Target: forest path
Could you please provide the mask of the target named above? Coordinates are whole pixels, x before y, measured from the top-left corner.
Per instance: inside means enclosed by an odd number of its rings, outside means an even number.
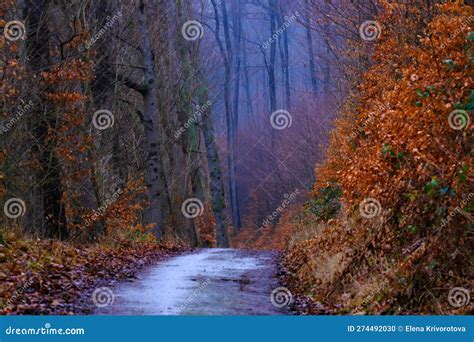
[[[287,309],[275,307],[270,300],[271,291],[279,286],[276,276],[276,252],[233,249],[201,249],[195,252],[175,257],[148,268],[139,274],[138,279],[125,283],[119,283],[113,290],[115,298],[112,305],[97,310],[96,314],[125,315],[269,315],[288,314]]]

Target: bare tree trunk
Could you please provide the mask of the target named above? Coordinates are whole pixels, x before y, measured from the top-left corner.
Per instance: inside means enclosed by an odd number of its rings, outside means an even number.
[[[280,44],[281,66],[283,78],[285,105],[286,110],[291,110],[291,94],[290,83],[289,60],[288,33],[287,29],[283,29],[283,33],[279,40]],[[278,6],[278,14],[277,18],[279,23],[279,28],[284,28],[283,11],[281,7],[282,6]]]
[[[96,47],[99,58],[94,69],[94,78],[91,83],[90,88],[93,102],[96,109],[100,109],[109,108],[114,94],[114,87],[110,80],[111,76],[116,74],[114,63],[109,46],[105,44],[100,44]],[[82,159],[81,165],[86,165],[90,171],[90,177],[83,186],[87,189],[84,193],[84,197],[81,201],[83,207],[91,211],[102,205],[100,195],[101,191],[96,180],[96,176],[92,161],[93,159],[93,154],[89,149],[87,153]],[[112,164],[113,170],[113,182],[117,184],[117,179],[124,180],[122,172],[122,164],[120,156],[119,136],[117,125],[110,128],[113,132]],[[97,27],[103,27],[111,13],[111,4],[105,1],[97,3],[94,15],[97,20]],[[91,234],[91,238],[95,238],[105,232],[105,225],[103,220],[100,218],[93,222],[93,228]],[[88,115],[86,121],[86,130],[90,125],[92,115]]]
[[[270,52],[269,61],[267,65],[268,79],[268,83],[270,98],[270,114],[274,113],[277,109],[276,88],[275,68],[276,62],[276,46],[277,42],[275,40],[270,46]],[[277,157],[277,150],[275,142],[276,140],[276,130],[272,128],[271,133],[271,148],[273,155],[272,159],[273,161],[273,166],[275,170],[275,174],[279,181],[279,185],[283,187],[283,183],[281,177],[281,171],[279,167],[279,163]],[[272,37],[276,30],[278,10],[277,5],[277,0],[268,0],[269,7],[270,25],[270,34]]]
[[[38,95],[40,99],[38,106],[35,106],[36,113],[31,116],[39,119],[34,124],[33,133],[37,142],[33,148],[38,156],[40,164],[40,169],[36,179],[39,183],[41,200],[43,209],[42,221],[44,222],[44,226],[43,235],[47,237],[64,239],[68,237],[67,223],[65,213],[61,201],[63,191],[61,185],[61,167],[59,162],[54,153],[54,140],[49,139],[48,134],[49,130],[54,130],[56,120],[55,119],[52,105],[45,95],[46,89],[39,89]],[[29,0],[27,4],[28,15],[27,32],[30,32],[27,39],[26,44],[27,53],[32,74],[38,74],[48,69],[50,65],[48,19],[43,16],[47,13],[47,6],[48,2],[44,0]]]
[[[327,61],[325,66],[324,77],[324,87],[326,92],[328,92],[330,90],[331,84],[331,64],[329,56],[331,55],[331,50],[329,45],[329,41],[327,41],[326,44],[326,51]]]
[[[310,74],[312,89],[315,94],[318,89],[316,74],[316,70],[314,58],[314,51],[313,44],[311,27],[310,20],[310,10],[309,1],[305,0],[305,7],[306,13],[305,17],[306,21],[306,36],[308,48],[308,54],[310,70],[309,69]]]
[[[240,212],[237,193],[235,166],[235,131],[233,127],[235,122],[232,114],[231,97],[231,69],[233,64],[231,38],[230,37],[228,17],[225,1],[221,0],[221,7],[223,18],[223,24],[226,46],[226,50],[224,48],[219,35],[219,15],[215,0],[211,0],[214,9],[216,24],[215,36],[220,49],[224,64],[225,70],[224,93],[224,99],[227,127],[228,157],[229,179],[229,189],[231,205],[231,211],[235,232],[241,228],[241,223]]]
[[[157,96],[154,67],[155,67],[155,59],[151,42],[151,33],[148,26],[144,1],[140,0],[139,6],[138,17],[140,32],[140,45],[143,55],[143,62],[145,71],[144,86],[142,93],[144,104],[144,110],[143,114],[145,135],[145,147],[147,155],[146,159],[145,180],[148,195],[149,205],[145,212],[145,223],[154,225],[152,230],[157,237],[161,237],[163,233],[163,229],[162,204],[167,201],[166,197],[167,195],[163,180],[162,164],[160,158],[159,116],[157,102]]]
[[[270,99],[270,112],[273,113],[276,109],[276,90],[275,73],[276,51],[276,41],[270,44],[270,51],[269,62],[267,68],[269,78],[268,82]],[[276,28],[276,0],[269,0],[270,29],[270,36],[274,35]]]
[[[197,125],[193,122],[192,93],[193,67],[190,54],[191,42],[186,42],[183,36],[179,35],[177,39],[178,52],[180,57],[181,70],[183,75],[183,82],[180,88],[179,97],[180,97],[178,115],[182,125],[187,121],[191,120],[191,124],[189,124],[187,129],[182,136],[183,153],[185,154],[185,197],[189,198],[194,197],[204,201],[204,192],[203,181],[201,172],[200,151],[200,133]],[[192,243],[191,244],[196,246],[200,244],[199,233],[197,227],[192,219],[185,220],[185,231],[180,233]],[[176,0],[178,22],[181,27],[185,21],[183,17],[183,5],[181,0]],[[189,7],[188,12],[192,11]]]
[[[244,78],[244,85],[246,97],[247,113],[247,117],[249,118],[253,118],[254,116],[254,111],[253,104],[250,93],[250,81],[249,72],[248,68],[249,68],[247,56],[247,52],[245,46],[242,50],[243,54],[243,58]]]
[[[215,141],[215,136],[212,117],[211,105],[209,99],[207,87],[203,86],[199,91],[199,98],[200,105],[203,110],[202,117],[202,127],[205,143],[209,174],[209,181],[210,185],[212,210],[216,224],[216,235],[217,247],[225,248],[229,247],[229,243],[227,227],[227,220],[225,200],[225,194],[224,187],[219,159],[219,154],[217,145]],[[204,73],[201,73],[200,79],[202,83],[207,84]]]
[[[235,158],[235,133],[236,131],[234,127],[236,121],[234,116],[237,113],[233,113],[231,107],[231,69],[234,63],[233,55],[227,10],[224,0],[221,0],[221,6],[223,18],[223,25],[228,59],[225,76],[224,94],[226,101],[227,135],[228,139],[229,151],[228,163],[229,171],[229,186],[233,224],[235,231],[238,231],[241,227],[240,209],[239,207],[236,181]]]
[[[234,138],[236,136],[239,118],[240,91],[240,81],[241,59],[241,50],[242,32],[241,13],[240,0],[233,0],[233,32],[234,48],[232,52],[235,56],[234,77],[234,87],[233,112],[232,112],[234,121],[233,126],[234,134]]]

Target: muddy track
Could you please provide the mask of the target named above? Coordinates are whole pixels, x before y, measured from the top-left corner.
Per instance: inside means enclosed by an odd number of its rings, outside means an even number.
[[[145,269],[131,282],[119,283],[112,289],[114,297],[113,303],[106,307],[97,309],[95,314],[119,315],[275,315],[290,314],[286,307],[280,308],[272,304],[270,299],[272,290],[280,286],[276,277],[277,268],[275,260],[278,253],[273,252],[231,249],[203,249],[175,257]]]

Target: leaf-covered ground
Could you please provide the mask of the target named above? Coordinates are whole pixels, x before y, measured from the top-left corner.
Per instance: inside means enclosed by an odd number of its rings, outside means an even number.
[[[91,299],[91,294],[97,287],[106,286],[114,281],[135,277],[136,273],[145,265],[161,260],[169,256],[182,252],[182,248],[154,242],[119,242],[106,246],[78,247],[52,240],[37,240],[9,239],[5,238],[0,245],[0,314],[6,315],[31,314],[35,315],[42,314],[69,315],[90,313],[94,308]]]

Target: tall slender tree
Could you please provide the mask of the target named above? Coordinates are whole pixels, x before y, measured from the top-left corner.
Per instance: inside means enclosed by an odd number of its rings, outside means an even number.
[[[225,48],[220,37],[220,21],[219,10],[215,0],[211,0],[214,9],[215,25],[215,36],[223,61],[225,71],[224,82],[224,98],[227,132],[228,155],[229,191],[231,206],[232,220],[235,231],[239,230],[242,226],[241,221],[237,190],[235,166],[235,131],[234,127],[235,121],[232,111],[231,92],[231,81],[232,69],[234,61],[233,57],[232,46],[227,8],[224,0],[221,0],[220,7],[222,14],[222,19],[225,42]]]
[[[50,134],[56,126],[56,120],[54,116],[53,105],[46,95],[47,89],[45,82],[41,82],[38,91],[38,105],[34,107],[35,114],[31,117],[34,118],[32,129],[36,142],[33,147],[39,162],[39,169],[35,181],[40,189],[39,196],[39,202],[42,209],[42,216],[40,224],[43,228],[43,235],[48,237],[64,239],[68,237],[67,223],[64,208],[61,201],[62,197],[61,166],[54,151],[56,140]],[[50,36],[47,18],[49,2],[45,0],[27,0],[27,30],[29,34],[26,41],[26,47],[30,72],[37,79],[41,79],[41,73],[50,68],[52,60],[50,54]]]
[[[168,204],[169,199],[163,171],[163,166],[160,153],[161,149],[160,136],[160,114],[158,108],[157,84],[155,76],[155,55],[153,49],[151,38],[151,33],[148,22],[146,5],[144,1],[140,0],[138,6],[137,16],[138,22],[138,27],[140,31],[139,48],[142,54],[144,77],[143,81],[138,82],[125,76],[119,74],[118,77],[125,85],[138,92],[142,96],[144,105],[142,117],[142,121],[145,133],[145,148],[146,154],[145,177],[145,184],[147,188],[147,195],[149,203],[145,211],[144,219],[146,224],[153,224],[152,230],[156,236],[161,237],[164,232],[164,220],[163,213],[169,212]]]

